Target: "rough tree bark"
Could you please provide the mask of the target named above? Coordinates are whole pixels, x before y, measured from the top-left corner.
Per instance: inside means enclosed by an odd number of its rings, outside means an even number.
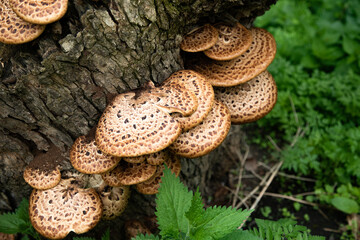
[[[38,150],[46,151],[51,143],[60,148],[66,157],[75,138],[88,132],[90,128],[96,124],[107,103],[107,94],[119,93],[129,89],[137,88],[147,81],[159,83],[166,79],[171,73],[183,68],[179,47],[182,35],[196,26],[204,23],[235,19],[249,27],[257,16],[262,15],[277,0],[114,0],[92,1],[75,0],[70,2],[67,14],[59,21],[48,26],[43,34],[36,41],[16,46],[0,44],[0,195],[0,211],[14,208],[23,197],[27,197],[32,189],[22,180],[22,171]],[[202,159],[183,160],[182,177],[189,186],[199,186],[204,193],[213,168],[222,153],[221,149]],[[140,196],[134,192],[127,214],[132,215],[145,209],[146,214],[151,214],[153,203],[152,198]],[[71,167],[69,163],[64,163],[63,170]],[[147,205],[139,208],[138,203]]]

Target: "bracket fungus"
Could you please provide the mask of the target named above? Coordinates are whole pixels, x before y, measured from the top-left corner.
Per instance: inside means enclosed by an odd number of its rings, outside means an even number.
[[[56,21],[63,17],[67,10],[68,0],[40,0],[42,1],[36,0],[9,0],[11,7],[16,14],[23,19],[28,22],[35,24],[48,24]]]
[[[215,45],[215,44],[218,40],[219,33],[218,32],[216,28],[209,24],[206,24],[202,26],[193,30],[184,36],[180,45],[180,47],[183,51],[190,52],[198,52],[203,51],[210,48]]]
[[[276,43],[272,35],[264,29],[257,28],[250,29],[253,37],[253,40],[248,50],[235,59],[227,61],[217,61],[207,58],[204,56],[199,55],[195,58],[189,59],[188,65],[190,69],[192,69],[204,75],[213,86],[224,87],[231,87],[245,82],[255,77],[265,70],[274,59],[276,52]]]
[[[206,80],[204,76],[194,71],[190,70],[181,70],[174,73],[167,79],[164,82],[165,85],[174,82],[182,82],[187,83],[187,88],[194,93],[198,100],[198,106],[195,112],[191,115],[186,117],[176,113],[172,115],[181,125],[184,132],[196,126],[202,122],[210,111],[212,107],[214,100],[214,93],[212,85]]]
[[[120,157],[134,157],[159,151],[167,147],[177,138],[181,131],[180,124],[173,119],[169,114],[160,109],[145,97],[140,97],[135,100],[135,92],[121,94],[114,98],[113,102],[107,106],[99,121],[95,137],[98,148],[102,151],[108,154]]]
[[[202,123],[195,127],[185,132],[183,132],[169,148],[176,154],[185,157],[190,158],[194,158],[202,156],[208,153],[213,150],[221,144],[227,135],[230,129],[231,124],[230,117],[230,113],[228,109],[224,104],[219,101],[215,100],[212,109]]]
[[[0,42],[8,44],[20,44],[28,42],[33,40],[42,34],[45,29],[45,25],[41,25],[30,23],[24,20],[17,15],[10,6],[9,0],[0,0]]]
[[[43,236],[50,239],[59,239],[64,238],[72,231],[79,234],[89,231],[92,228],[100,221],[102,214],[102,204],[100,198],[93,188],[83,189],[74,184],[72,179],[66,179],[61,181],[58,185],[53,188],[46,190],[40,190],[34,189],[31,194],[29,204],[29,212],[30,220],[34,228]]]
[[[218,30],[219,34],[218,40],[214,46],[204,51],[204,54],[208,57],[215,60],[230,60],[235,58],[239,56],[247,50],[250,46],[252,42],[253,38],[251,32],[239,23],[237,23],[233,26],[222,24],[216,24],[214,27]]]
[[[275,104],[277,100],[277,89],[276,84],[272,76],[268,71],[265,71],[248,82],[239,85],[227,88],[215,88],[215,94],[216,98],[226,105],[229,109],[231,114],[231,122],[237,124],[252,122],[257,120],[261,118],[271,111]]]
[[[94,174],[103,173],[112,170],[118,164],[121,159],[117,157],[106,154],[99,150],[95,143],[94,137],[87,138],[86,136],[79,136],[76,140],[72,146],[70,153],[70,161],[74,168],[80,172],[87,174]]]

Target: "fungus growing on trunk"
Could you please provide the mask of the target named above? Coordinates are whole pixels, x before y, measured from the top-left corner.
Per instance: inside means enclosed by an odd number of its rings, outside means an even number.
[[[217,29],[209,24],[205,24],[205,25],[195,29],[190,32],[184,36],[180,45],[180,47],[183,51],[190,52],[198,52],[203,51],[210,48],[215,45],[215,44],[218,40],[218,36],[219,36]]]

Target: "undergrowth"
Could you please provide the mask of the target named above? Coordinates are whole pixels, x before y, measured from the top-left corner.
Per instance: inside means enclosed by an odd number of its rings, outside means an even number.
[[[271,143],[264,144],[264,138],[258,136],[266,134],[270,136],[282,150],[274,152],[274,157],[284,161],[283,169],[291,170],[299,175],[306,175],[316,179],[315,191],[319,200],[332,205],[346,213],[359,213],[360,195],[360,110],[360,2],[355,0],[337,1],[318,0],[314,1],[301,1],[279,0],[273,8],[264,15],[256,20],[256,26],[265,28],[273,34],[277,42],[278,51],[275,59],[269,68],[277,83],[278,89],[278,101],[272,112],[264,118],[254,123],[262,129],[252,141],[261,145],[265,148],[274,149]],[[303,130],[303,135],[296,135],[299,129]]]

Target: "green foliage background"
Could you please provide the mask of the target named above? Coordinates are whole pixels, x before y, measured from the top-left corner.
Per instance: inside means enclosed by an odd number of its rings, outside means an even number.
[[[360,197],[360,74],[360,1],[356,0],[322,0],[306,1],[280,0],[265,15],[257,19],[255,25],[266,29],[273,34],[277,42],[277,56],[269,68],[278,85],[278,102],[270,114],[256,123],[260,128],[262,137],[254,137],[252,140],[267,148],[272,148],[271,144],[264,144],[264,135],[270,135],[284,151],[273,154],[278,158],[284,161],[283,169],[291,170],[300,175],[306,175],[317,179],[316,190],[320,199],[339,208],[339,201],[332,201],[333,198],[342,197],[357,202],[350,212],[359,212]],[[304,135],[292,148],[290,145],[299,127],[306,130]]]

